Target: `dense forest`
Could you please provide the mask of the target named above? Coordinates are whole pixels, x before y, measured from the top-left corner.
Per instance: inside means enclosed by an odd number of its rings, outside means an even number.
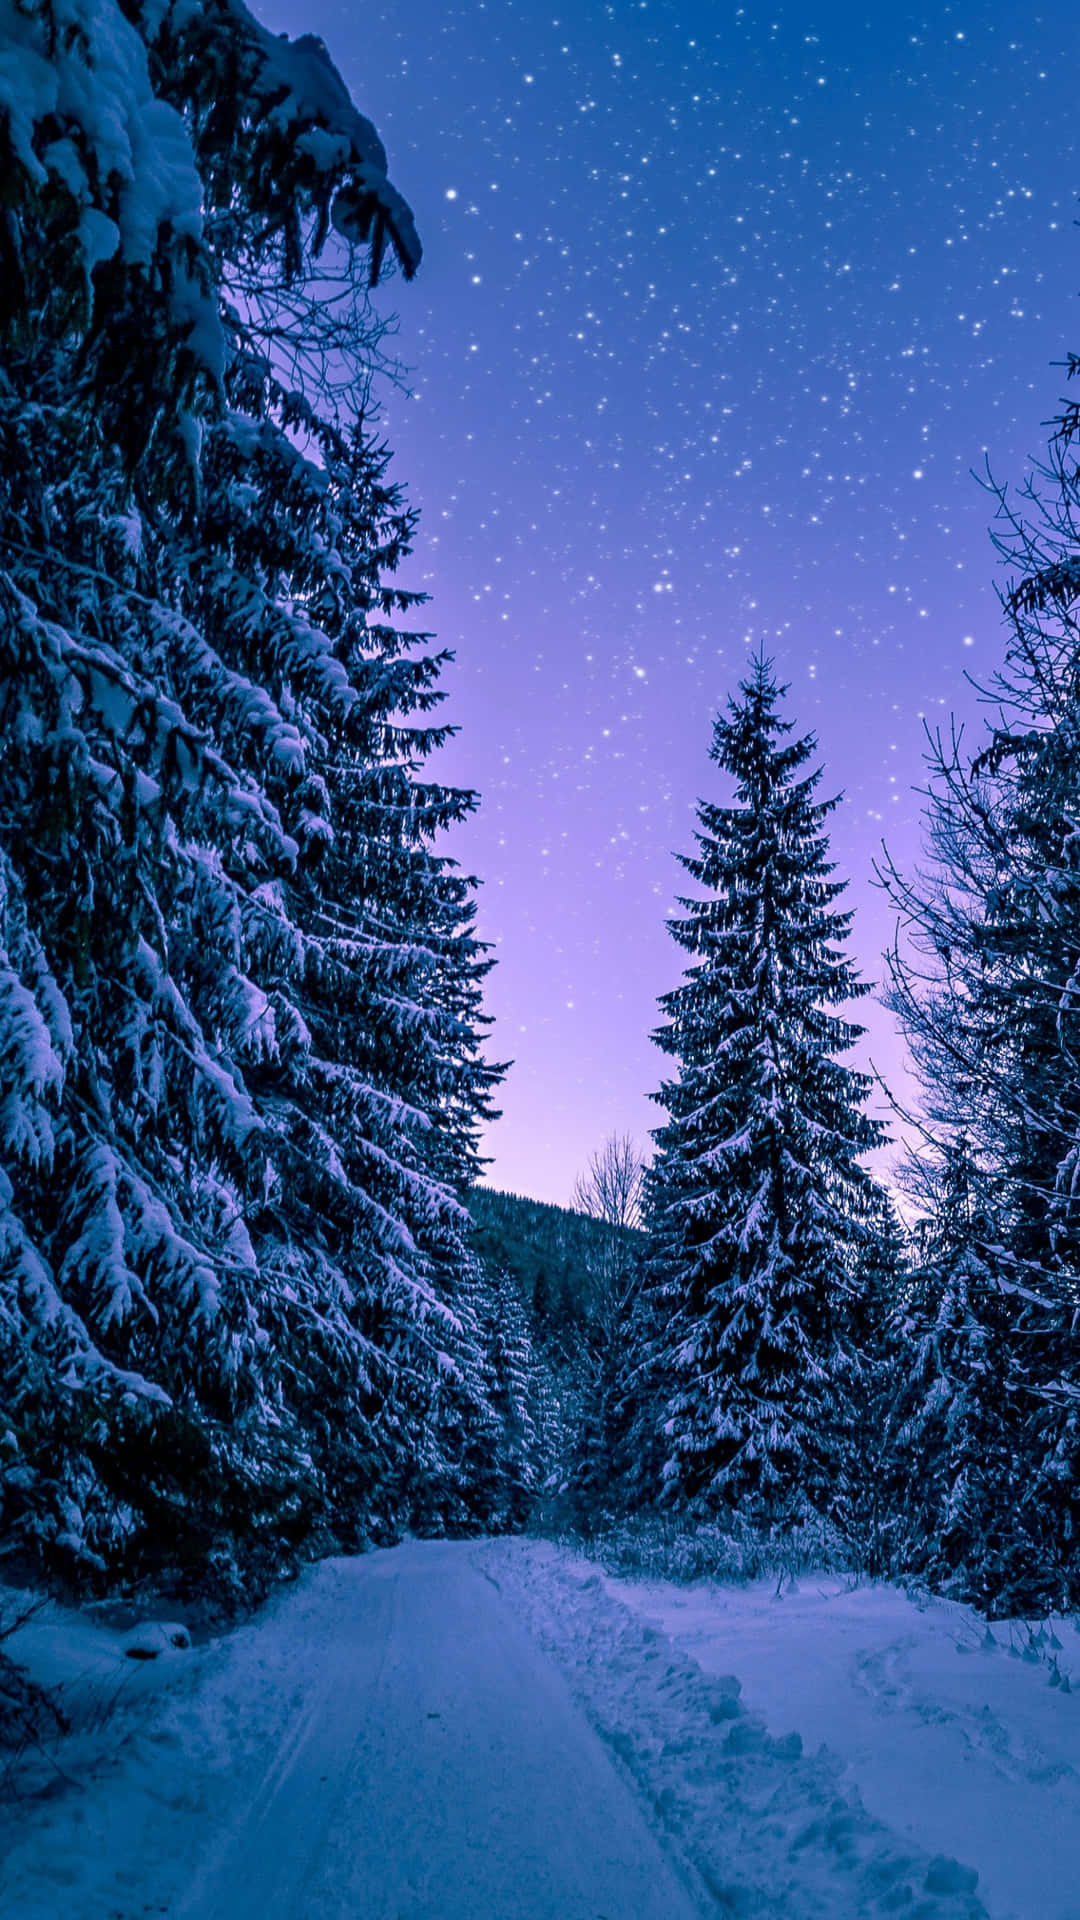
[[[980,742],[930,738],[926,861],[913,875],[881,862],[899,924],[887,991],[920,1073],[919,1147],[892,1197],[863,1166],[882,1137],[851,1053],[861,995],[827,831],[835,800],[764,653],[717,699],[708,780],[673,936],[686,970],[660,1004],[657,1132],[647,1165],[619,1135],[599,1145],[568,1211],[483,1187],[480,1145],[504,1072],[482,1006],[491,955],[475,931],[475,884],[445,849],[478,797],[439,782],[444,667],[417,594],[398,583],[417,528],[378,427],[382,327],[368,294],[392,265],[409,281],[421,246],[373,125],[357,111],[320,41],[272,38],[238,0],[7,0],[0,109],[0,1519],[7,1563],[69,1590],[107,1592],[142,1581],[239,1603],[306,1556],[426,1534],[538,1527],[600,1536],[633,1522],[759,1544],[805,1539],[837,1562],[924,1581],[997,1610],[1080,1601],[1080,406],[1066,406],[1027,494],[997,501],[1006,641]]]

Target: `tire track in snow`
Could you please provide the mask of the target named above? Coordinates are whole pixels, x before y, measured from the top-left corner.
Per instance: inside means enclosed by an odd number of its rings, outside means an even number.
[[[319,1565],[212,1653],[202,1685],[185,1702],[171,1702],[84,1780],[82,1792],[29,1811],[23,1833],[3,1864],[2,1920],[142,1920],[148,1912],[183,1920],[559,1920],[701,1920],[702,1911],[639,1799],[576,1704],[562,1676],[538,1648],[468,1544],[431,1541]]]

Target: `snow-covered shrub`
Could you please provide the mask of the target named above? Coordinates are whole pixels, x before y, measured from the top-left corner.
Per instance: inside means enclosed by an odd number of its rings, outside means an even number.
[[[653,1513],[636,1518],[601,1521],[585,1536],[590,1554],[617,1576],[689,1583],[705,1579],[737,1583],[765,1578],[786,1582],[816,1570],[851,1571],[851,1555],[840,1532],[827,1522],[813,1519],[789,1528],[757,1529],[734,1514],[722,1522],[703,1520],[696,1526],[689,1517]]]
[[[55,1693],[40,1684],[9,1652],[4,1644],[35,1612],[40,1602],[31,1599],[23,1606],[8,1593],[0,1607],[0,1794],[4,1789],[6,1775],[28,1746],[39,1747],[42,1742],[65,1731],[67,1722]]]

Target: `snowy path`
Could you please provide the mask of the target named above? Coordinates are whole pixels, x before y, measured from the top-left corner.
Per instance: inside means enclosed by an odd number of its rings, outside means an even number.
[[[130,1920],[158,1911],[186,1920],[521,1920],[694,1920],[702,1911],[683,1886],[635,1796],[571,1700],[566,1684],[523,1629],[468,1545],[430,1542],[318,1567],[211,1661],[195,1696],[171,1703],[152,1725],[128,1735],[111,1773],[49,1807],[0,1868],[0,1903],[6,1920]]]
[[[295,1714],[254,1801],[202,1869],[176,1912],[186,1920],[329,1920],[362,1915],[364,1920],[473,1920],[476,1915],[506,1916],[506,1920],[618,1920],[690,1920],[697,1913],[597,1737],[584,1725],[558,1675],[523,1633],[493,1585],[459,1544],[420,1543],[336,1566],[317,1631],[318,1679]]]
[[[899,1773],[889,1803],[867,1811],[836,1753],[807,1752],[789,1727],[808,1703],[796,1687],[791,1719],[758,1713],[760,1676],[734,1629],[754,1596],[702,1595],[699,1604],[718,1625],[700,1659],[676,1644],[688,1624],[675,1593],[670,1627],[653,1610],[661,1591],[637,1591],[629,1608],[594,1566],[541,1542],[507,1540],[471,1543],[421,1542],[312,1568],[256,1619],[212,1648],[137,1668],[138,1685],[118,1714],[62,1752],[77,1784],[0,1814],[0,1913],[9,1920],[140,1920],[149,1913],[187,1920],[686,1920],[706,1915],[789,1920],[986,1920],[970,1851],[957,1863],[948,1823],[929,1844],[905,1821]],[[109,1637],[76,1621],[75,1645],[97,1634],[102,1675],[108,1665]],[[790,1652],[797,1666],[813,1664],[813,1622]],[[1080,1920],[1067,1905],[1033,1914],[1036,1920]],[[747,1689],[722,1664],[729,1650]],[[132,1670],[114,1645],[114,1671]]]

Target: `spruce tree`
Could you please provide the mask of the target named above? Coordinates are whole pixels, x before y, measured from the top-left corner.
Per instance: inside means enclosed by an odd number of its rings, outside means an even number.
[[[1008,1277],[1012,1264],[995,1238],[994,1208],[987,1204],[987,1183],[962,1135],[920,1168],[921,1196],[932,1204],[915,1231],[916,1256],[894,1313],[889,1346],[894,1381],[891,1410],[884,1425],[894,1565],[988,1605],[1010,1586],[1015,1553],[1002,1536],[1020,1533],[1031,1490],[1017,1447],[1013,1419],[1018,1389],[1013,1288]],[[1031,1590],[1012,1594],[1018,1605],[1032,1600]]]
[[[994,1538],[1002,1597],[1042,1590],[1048,1602],[1076,1592],[1080,1581],[1080,1394],[1075,1337],[1080,1311],[1080,1014],[1080,841],[1080,642],[1077,625],[1080,414],[1073,405],[1058,420],[1046,461],[1036,467],[1017,504],[999,487],[995,542],[1012,575],[1002,597],[1006,636],[1004,663],[983,691],[989,712],[985,739],[972,751],[958,732],[930,738],[926,816],[928,859],[910,878],[886,860],[881,877],[897,908],[904,937],[890,956],[890,1000],[904,1027],[920,1075],[927,1118],[946,1156],[962,1134],[970,1145],[968,1165],[1001,1275],[1003,1327],[994,1389],[1020,1479],[990,1475],[981,1486],[985,1509],[969,1525],[981,1538]],[[983,1554],[982,1588],[993,1578],[989,1555]]]
[[[467,1372],[472,1348],[462,1202],[494,1073],[479,1058],[479,990],[487,962],[472,930],[471,886],[434,843],[475,801],[424,776],[424,760],[446,735],[433,713],[443,659],[407,618],[419,599],[392,582],[414,530],[371,427],[349,399],[367,392],[371,338],[362,295],[390,248],[411,275],[419,246],[373,127],[356,111],[320,42],[276,40],[233,0],[147,8],[30,0],[13,17],[12,61],[27,83],[0,98],[6,201],[0,268],[0,725],[0,1373],[4,1524],[73,1578],[166,1559],[230,1580],[331,1529],[345,1540],[407,1523],[421,1475],[441,1473],[442,1355]]]
[[[898,1315],[909,1294],[907,1241],[891,1199],[879,1189],[871,1231],[857,1251],[852,1276],[846,1343],[838,1382],[840,1402],[836,1433],[840,1466],[832,1511],[853,1562],[873,1574],[885,1574],[893,1563],[896,1514],[895,1468],[888,1437],[898,1381],[906,1363],[897,1338]]]
[[[840,1061],[861,1031],[834,1009],[866,992],[842,952],[851,917],[834,906],[844,884],[833,879],[824,823],[836,802],[815,800],[821,770],[804,771],[815,747],[812,735],[792,740],[771,663],[761,655],[714,727],[711,757],[736,782],[733,805],[699,804],[698,851],[680,862],[705,897],[684,899],[672,935],[692,959],[682,984],[660,1001],[668,1020],[655,1037],[679,1068],[656,1096],[667,1111],[648,1185],[652,1311],[647,1368],[662,1399],[663,1488],[669,1501],[740,1509],[757,1520],[793,1519],[811,1506],[829,1507],[837,1464],[832,1445],[841,1377],[848,1364],[848,1319],[855,1258],[871,1231],[876,1195],[858,1156],[879,1144],[881,1130],[862,1110],[870,1081]]]
[[[538,1493],[544,1472],[536,1420],[542,1398],[540,1376],[527,1317],[511,1277],[504,1271],[496,1271],[490,1279],[488,1332],[491,1378],[490,1398],[498,1426],[496,1498],[493,1517],[498,1525],[512,1528],[522,1526]]]

